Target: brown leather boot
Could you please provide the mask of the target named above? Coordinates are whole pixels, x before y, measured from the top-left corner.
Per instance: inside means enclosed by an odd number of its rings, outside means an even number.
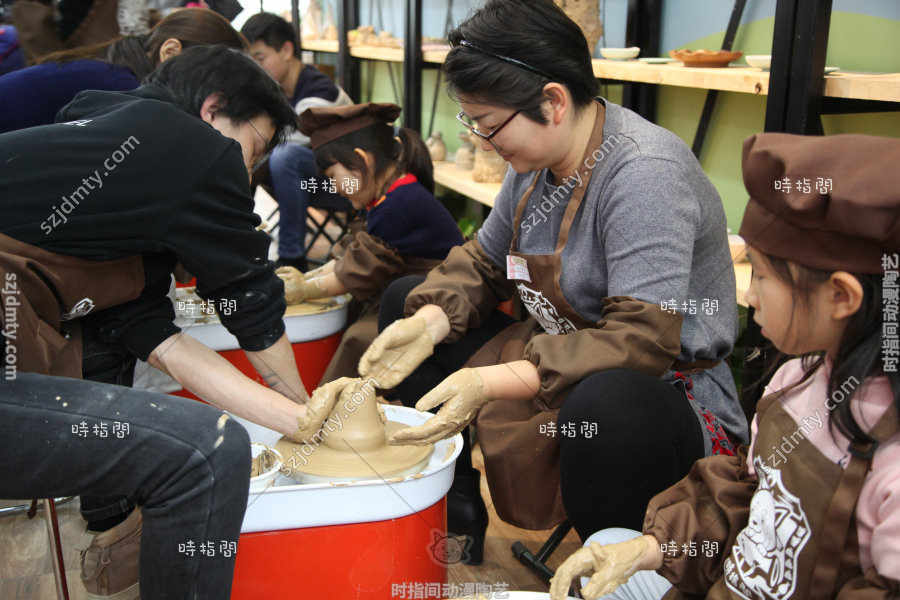
[[[140,509],[136,508],[126,520],[107,531],[97,534],[93,539],[89,547],[81,552],[81,578],[87,592],[88,600],[139,600],[139,564],[142,521]]]

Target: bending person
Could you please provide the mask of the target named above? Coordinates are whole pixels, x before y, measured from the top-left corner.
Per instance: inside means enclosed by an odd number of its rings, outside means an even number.
[[[60,114],[60,123],[1,134],[0,186],[7,192],[0,204],[0,274],[18,290],[16,357],[18,370],[130,385],[138,357],[169,374],[188,390],[212,404],[291,436],[304,416],[306,396],[283,325],[284,287],[267,258],[269,237],[256,229],[260,222],[250,197],[249,171],[296,121],[275,83],[250,58],[220,45],[190,48],[164,63],[134,92],[83,91]],[[247,378],[221,356],[179,330],[168,294],[175,265],[180,264],[197,277],[197,294],[221,307],[220,318],[269,387]],[[124,520],[134,503],[133,499],[83,497],[81,509],[91,531],[106,531]]]
[[[360,362],[360,374],[373,377],[405,404],[431,408],[443,404],[436,416],[420,428],[397,434],[395,440],[424,443],[452,435],[474,420],[494,504],[501,518],[523,528],[546,529],[568,518],[583,538],[603,526],[639,526],[647,500],[682,477],[698,457],[729,452],[747,439],[746,422],[725,357],[730,353],[737,333],[735,282],[721,200],[688,147],[678,137],[622,107],[594,96],[597,88],[587,44],[579,27],[550,0],[525,3],[493,0],[449,34],[452,48],[443,68],[461,110],[460,116],[486,148],[493,147],[511,164],[493,209],[474,240],[457,249],[425,279],[403,278],[390,286],[383,297],[380,326],[386,327]],[[486,520],[476,473],[464,451],[448,502],[449,530],[473,537],[474,560],[479,558]],[[531,316],[519,324],[495,309],[499,301],[518,296]]]

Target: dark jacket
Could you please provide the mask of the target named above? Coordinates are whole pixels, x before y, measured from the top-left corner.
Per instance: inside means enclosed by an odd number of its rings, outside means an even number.
[[[120,344],[143,361],[157,345],[178,330],[167,294],[172,266],[179,261],[197,278],[197,292],[206,299],[235,300],[236,309],[229,315],[221,314],[222,322],[246,350],[257,351],[271,346],[283,334],[284,288],[267,259],[269,237],[255,229],[261,220],[253,212],[253,202],[239,144],[176,106],[167,90],[147,85],[131,92],[82,91],[58,114],[58,123],[0,135],[0,233],[60,255],[100,261],[138,255],[143,257],[146,287],[137,299],[104,311],[101,333],[109,344]]]

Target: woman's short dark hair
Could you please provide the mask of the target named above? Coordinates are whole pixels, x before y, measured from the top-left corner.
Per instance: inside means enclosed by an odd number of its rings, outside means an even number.
[[[543,124],[547,122],[540,108],[545,99],[543,87],[552,81],[565,85],[571,93],[575,106],[580,109],[590,105],[598,89],[587,42],[581,29],[551,0],[491,0],[450,33],[449,40],[453,48],[448,55],[443,68],[448,80],[450,94],[456,97],[461,95],[475,102],[504,106],[520,110],[533,121]],[[554,77],[549,78],[460,44],[463,40],[490,53],[515,59]]]
[[[296,116],[279,85],[250,58],[240,52],[222,45],[189,47],[178,55],[165,61],[145,79],[144,84],[161,86],[169,91],[174,97],[176,104],[188,113],[199,117],[204,100],[212,94],[220,94],[225,102],[220,112],[238,125],[262,114],[269,115],[276,131],[269,146],[270,150],[283,141],[287,133],[296,127]]]
[[[300,57],[301,49],[294,28],[284,19],[277,15],[265,12],[261,12],[250,17],[240,31],[251,45],[260,40],[266,45],[276,50],[280,50],[286,41],[292,43],[295,57]]]

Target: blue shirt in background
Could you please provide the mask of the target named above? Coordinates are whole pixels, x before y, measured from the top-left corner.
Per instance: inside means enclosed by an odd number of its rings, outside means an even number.
[[[84,59],[62,63],[46,63],[25,68],[0,76],[0,133],[54,123],[56,114],[71,101],[78,92],[85,90],[125,91],[137,88],[140,84],[128,68],[97,60]]]
[[[423,186],[413,178],[402,178],[387,192],[384,199],[367,213],[367,232],[391,245],[401,256],[414,256],[423,258],[444,259],[451,248],[464,242],[463,238],[456,223],[447,209]]]

